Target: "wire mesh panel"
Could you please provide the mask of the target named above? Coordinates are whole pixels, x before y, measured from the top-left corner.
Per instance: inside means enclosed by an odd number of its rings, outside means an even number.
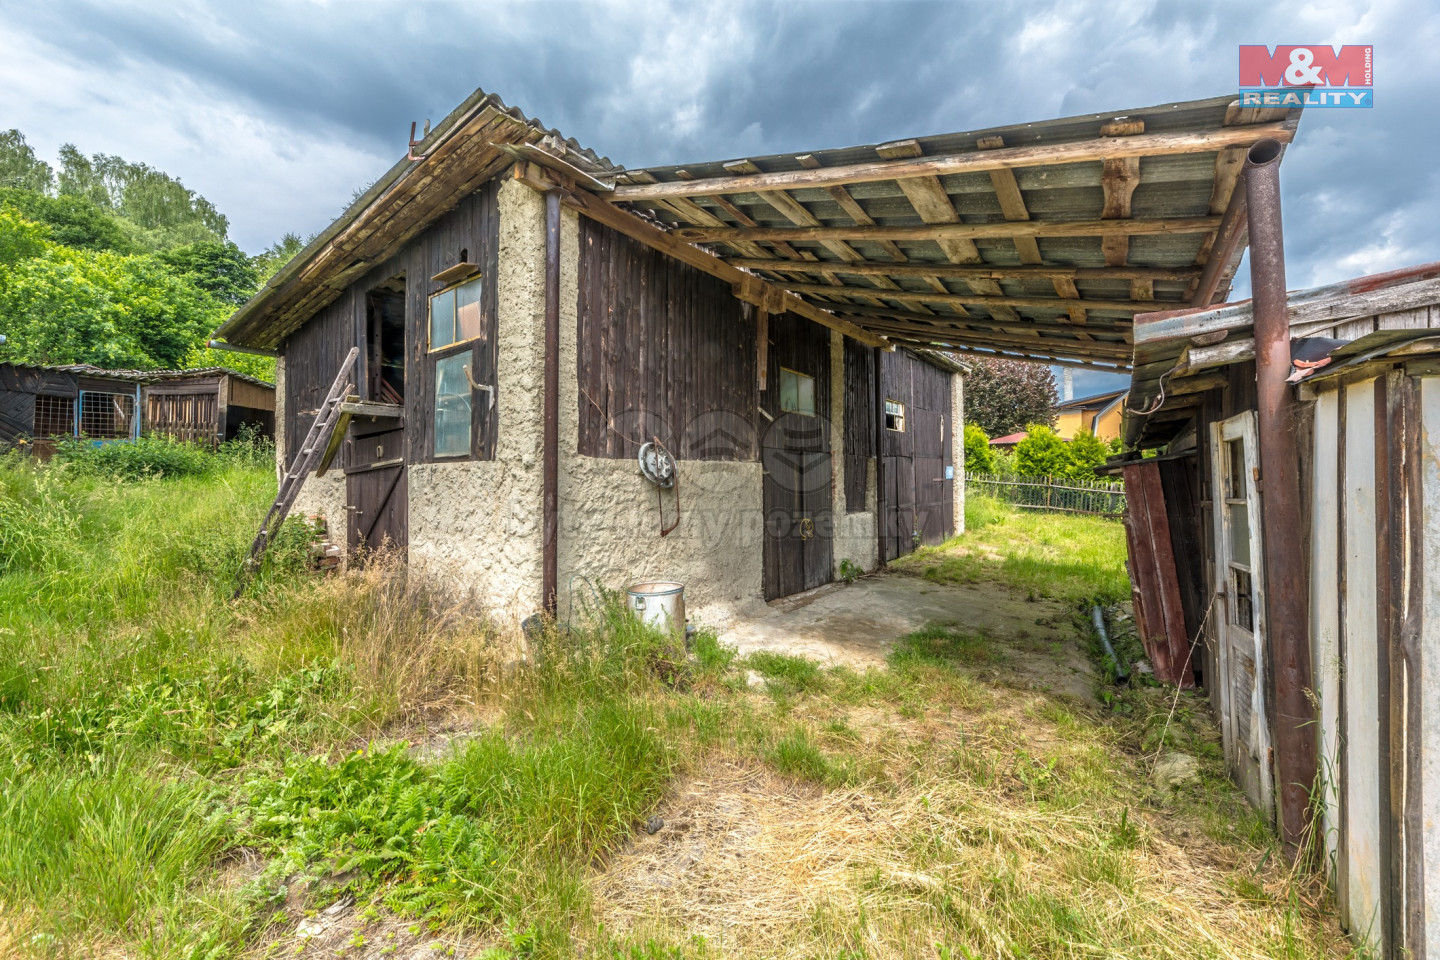
[[[1109,481],[1042,477],[1021,477],[997,478],[971,475],[967,480],[967,490],[973,493],[994,498],[1021,508],[1091,514],[1112,517],[1123,516],[1127,507],[1123,484]]]
[[[134,420],[135,400],[134,395],[84,391],[80,392],[80,434],[93,439],[121,439],[131,437]]]
[[[40,394],[35,396],[35,408],[33,436],[37,438],[47,438],[72,434],[74,423],[74,398]]]

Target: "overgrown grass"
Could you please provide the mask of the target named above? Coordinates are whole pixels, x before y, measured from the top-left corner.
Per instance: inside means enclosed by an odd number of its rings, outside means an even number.
[[[994,679],[1007,661],[1001,642],[954,627],[921,629],[897,645],[887,669],[854,671],[773,652],[741,657],[703,631],[688,651],[637,623],[611,597],[568,631],[548,630],[527,645],[491,630],[465,596],[386,561],[323,579],[306,568],[308,530],[297,524],[244,599],[228,601],[240,558],[273,492],[273,470],[261,460],[211,455],[189,476],[0,462],[0,522],[0,558],[0,955],[188,958],[315,953],[296,922],[356,899],[333,955],[388,956],[398,937],[489,957],[913,956],[1331,956],[1338,946],[1273,862],[1273,841],[1227,783],[1202,710],[1186,698],[1171,723],[1163,691],[1137,691],[1115,712],[1010,689]],[[745,787],[663,830],[661,869],[683,869],[676,886],[636,924],[598,893],[609,877],[635,891],[626,848],[679,783],[714,782],[737,769]],[[1164,746],[1200,756],[1203,782],[1173,796],[1149,787],[1145,759]],[[733,858],[687,836],[737,804],[754,803]],[[686,907],[690,858],[724,904],[676,926],[666,917]],[[1205,844],[1193,859],[1172,854],[1187,842]]]
[[[1018,509],[989,497],[968,493],[965,508],[966,532],[936,547],[924,547],[895,564],[900,568],[938,582],[1001,582],[1021,591],[1033,599],[1044,597],[1073,602],[1117,603],[1129,598],[1130,586],[1125,569],[1126,551],[1124,528],[1118,521],[1089,516]]]

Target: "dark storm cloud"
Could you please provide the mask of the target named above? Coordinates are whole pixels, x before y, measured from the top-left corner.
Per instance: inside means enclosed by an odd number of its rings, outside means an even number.
[[[64,2],[0,8],[0,31],[43,57],[58,79],[47,88],[33,77],[23,102],[3,106],[45,152],[67,140],[154,163],[212,196],[231,215],[234,235],[251,250],[287,230],[314,232],[339,210],[353,191],[401,155],[410,120],[438,119],[479,85],[616,161],[635,166],[836,146],[1212,96],[1235,87],[1238,43],[1324,42],[1376,44],[1376,109],[1313,111],[1306,115],[1283,177],[1291,286],[1304,286],[1439,257],[1440,178],[1431,159],[1437,147],[1437,17],[1422,2],[1307,6],[1298,12],[1250,2],[1105,4],[869,3],[757,5],[665,3],[473,5],[382,3],[125,7]],[[250,135],[220,136],[230,114]],[[141,138],[132,115],[149,110],[148,133]]]

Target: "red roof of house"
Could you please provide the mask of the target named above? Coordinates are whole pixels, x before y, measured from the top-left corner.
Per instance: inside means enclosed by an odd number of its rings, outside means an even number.
[[[1023,432],[1020,432],[993,439],[988,442],[992,445],[1000,445],[1005,446],[1014,445],[1026,438],[1027,434]]]

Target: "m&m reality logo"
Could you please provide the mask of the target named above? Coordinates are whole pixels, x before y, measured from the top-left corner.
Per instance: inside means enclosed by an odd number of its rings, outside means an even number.
[[[1239,50],[1239,89],[1241,105],[1249,107],[1373,108],[1373,47],[1369,45],[1344,45],[1337,50],[1329,45],[1301,45],[1269,47],[1265,45],[1240,45]]]

